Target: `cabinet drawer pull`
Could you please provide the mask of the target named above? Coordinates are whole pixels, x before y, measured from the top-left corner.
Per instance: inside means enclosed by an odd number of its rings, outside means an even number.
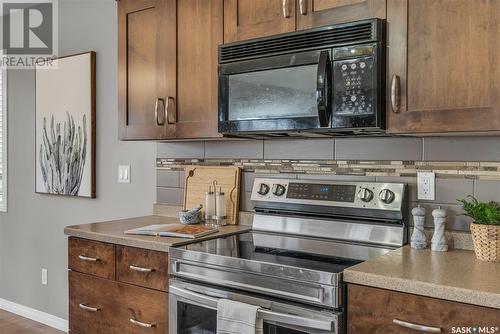
[[[97,308],[88,306],[83,303],[81,303],[80,302],[79,307],[82,309],[86,311],[95,312],[97,312],[101,310],[101,308]]]
[[[395,113],[399,113],[401,108],[401,87],[400,78],[397,74],[392,76],[391,87],[391,103],[392,111]]]
[[[154,324],[152,324],[141,322],[132,318],[128,321],[131,323],[140,327],[147,328],[153,328],[157,326]]]
[[[300,14],[303,15],[307,15],[307,0],[299,0]]]
[[[288,0],[282,0],[283,14],[284,18],[288,18],[290,17],[290,13],[289,2]]]
[[[423,325],[415,324],[397,319],[394,319],[393,322],[395,324],[405,328],[411,329],[422,332],[435,333],[442,333],[442,332],[441,328],[436,327],[432,327]]]
[[[94,262],[96,262],[100,260],[99,258],[87,257],[88,256],[79,255],[78,258],[83,261]]]
[[[133,265],[130,265],[129,268],[131,270],[139,272],[148,273],[154,272],[155,270],[151,268],[146,268]]]

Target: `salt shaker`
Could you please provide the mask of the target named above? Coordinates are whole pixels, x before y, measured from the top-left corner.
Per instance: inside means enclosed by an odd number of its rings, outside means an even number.
[[[448,246],[445,235],[446,211],[439,206],[438,209],[433,210],[432,214],[434,221],[434,233],[431,242],[431,251],[448,251]]]
[[[411,247],[417,249],[423,249],[427,248],[427,243],[426,236],[424,232],[425,216],[426,210],[418,204],[418,207],[413,208],[412,211],[414,225],[413,232],[411,238]]]

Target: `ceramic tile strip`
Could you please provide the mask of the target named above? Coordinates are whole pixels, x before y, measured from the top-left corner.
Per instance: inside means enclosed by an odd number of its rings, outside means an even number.
[[[500,180],[500,163],[496,162],[433,162],[411,161],[381,161],[323,160],[307,160],[303,161],[295,160],[267,160],[245,159],[171,159],[157,158],[157,169],[162,170],[181,171],[187,165],[232,166],[240,166],[244,171],[251,172],[282,173],[315,174],[326,174],[368,176],[415,176],[420,171],[432,171],[440,178],[460,178],[494,180]]]

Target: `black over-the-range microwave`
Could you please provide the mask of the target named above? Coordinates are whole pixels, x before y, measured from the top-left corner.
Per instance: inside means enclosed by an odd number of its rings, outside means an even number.
[[[219,46],[219,132],[229,136],[272,137],[300,135],[372,134],[385,132],[385,21],[378,19],[370,19],[351,23],[327,26],[308,30],[223,45]]]

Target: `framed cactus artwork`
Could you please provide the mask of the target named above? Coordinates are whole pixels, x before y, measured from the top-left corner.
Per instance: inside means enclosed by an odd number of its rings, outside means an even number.
[[[96,146],[96,118],[95,51],[83,53],[54,59],[55,64],[46,67],[36,66],[35,73],[36,94],[35,131],[35,191],[39,193],[96,198],[96,174],[95,164]]]

